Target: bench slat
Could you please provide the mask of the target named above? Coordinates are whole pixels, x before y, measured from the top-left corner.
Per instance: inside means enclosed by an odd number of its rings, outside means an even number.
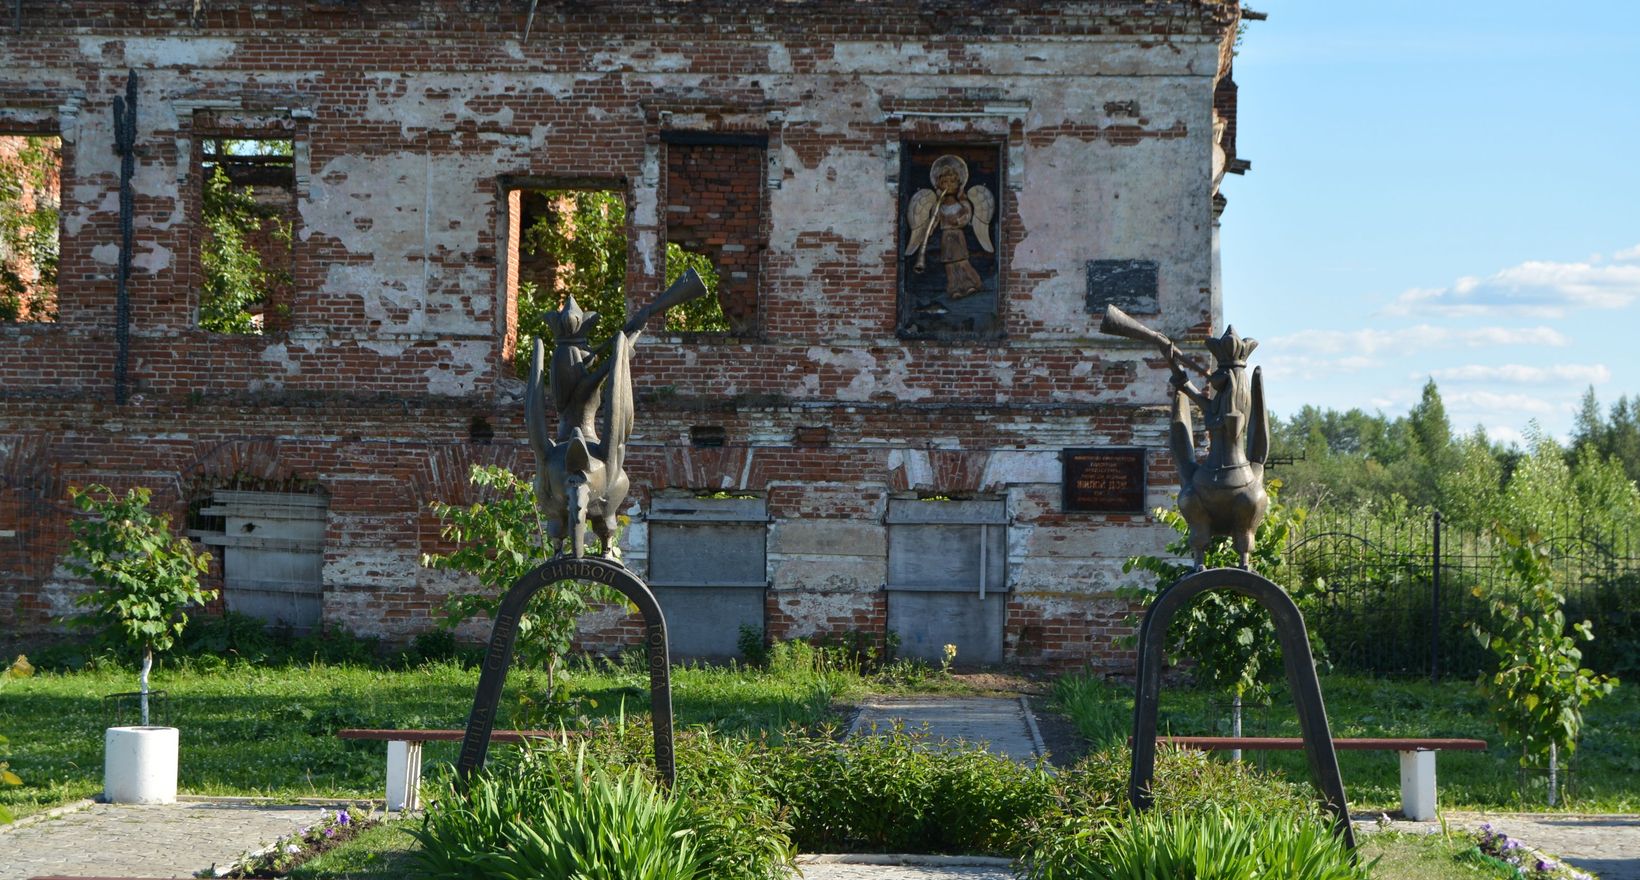
[[[465,730],[401,729],[340,729],[336,731],[337,738],[362,740],[415,742],[460,741],[465,737]],[[539,730],[493,730],[490,739],[495,742],[521,742],[527,739],[558,739],[565,735],[565,731]],[[583,734],[576,731],[568,731],[567,735],[573,738]]]
[[[1475,739],[1433,738],[1334,738],[1333,743],[1336,750],[1387,750],[1398,751],[1431,750],[1484,751],[1487,747],[1486,741]],[[1240,749],[1252,751],[1299,750],[1304,747],[1304,739],[1297,737],[1222,737],[1200,736],[1158,736],[1157,743],[1207,750],[1223,750]]]

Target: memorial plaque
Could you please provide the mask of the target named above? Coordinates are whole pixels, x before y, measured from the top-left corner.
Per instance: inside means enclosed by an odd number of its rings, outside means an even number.
[[[1063,468],[1063,509],[1068,512],[1146,513],[1146,450],[1142,448],[1102,448],[1067,448],[1062,454]]]

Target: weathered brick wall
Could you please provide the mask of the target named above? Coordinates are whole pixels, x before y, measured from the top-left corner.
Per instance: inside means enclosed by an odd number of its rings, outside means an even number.
[[[628,561],[641,572],[648,551],[642,512],[656,489],[764,493],[770,509],[768,628],[774,637],[883,626],[883,516],[889,498],[931,493],[1006,498],[1009,511],[1009,650],[1022,661],[1058,666],[1124,655],[1109,642],[1121,616],[1107,598],[1125,554],[1157,547],[1166,536],[1147,518],[1060,513],[1059,450],[1072,445],[1151,446],[1151,504],[1164,504],[1175,478],[1163,455],[1165,370],[1154,351],[1099,337],[1084,291],[1086,260],[1141,259],[1157,263],[1156,311],[1143,319],[1171,333],[1202,333],[1219,323],[1213,287],[1214,106],[1238,7],[1204,0],[976,3],[961,0],[753,5],[727,2],[542,4],[527,41],[521,11],[459,1],[208,4],[190,21],[188,6],[91,1],[28,6],[0,64],[0,130],[54,130],[64,138],[60,319],[53,325],[0,326],[0,503],[0,535],[0,630],[24,635],[48,627],[77,587],[58,567],[66,486],[91,481],[149,485],[180,521],[188,503],[246,476],[307,484],[330,499],[323,582],[329,622],[399,639],[428,626],[428,610],[466,581],[418,567],[419,554],[442,547],[427,501],[462,499],[471,462],[531,468],[521,429],[521,384],[512,376],[518,231],[507,211],[508,181],[623,188],[629,207],[629,296],[636,304],[659,288],[667,236],[705,240],[734,279],[731,312],[757,332],[728,342],[646,335],[635,360],[640,401]],[[998,197],[1002,339],[982,344],[896,339],[901,146],[911,142],[998,144],[1006,167]],[[292,139],[296,150],[295,282],[288,327],[262,336],[216,336],[193,326],[198,297],[197,139],[223,133]],[[139,76],[128,405],[113,405],[119,166],[110,110],[130,68]],[[759,200],[755,230],[736,205],[717,227],[697,215],[714,186]],[[729,133],[759,137],[755,173],[729,151],[681,142]],[[602,614],[585,633],[588,645],[615,645],[633,632],[616,614]],[[691,448],[691,427],[721,426],[724,449]]]

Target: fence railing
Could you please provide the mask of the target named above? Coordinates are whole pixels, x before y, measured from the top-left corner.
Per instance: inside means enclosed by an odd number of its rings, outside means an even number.
[[[1309,518],[1289,542],[1282,581],[1295,593],[1328,661],[1340,669],[1395,676],[1472,677],[1491,666],[1491,658],[1472,633],[1472,625],[1485,621],[1486,602],[1474,594],[1478,586],[1484,596],[1508,587],[1500,537],[1489,530],[1452,525],[1437,512],[1418,511],[1393,517],[1317,515]],[[1567,622],[1593,621],[1596,640],[1583,646],[1584,665],[1602,672],[1633,672],[1640,668],[1640,542],[1633,526],[1590,523],[1586,518],[1561,517],[1537,531],[1521,530],[1526,541],[1549,550],[1557,585],[1565,594]]]

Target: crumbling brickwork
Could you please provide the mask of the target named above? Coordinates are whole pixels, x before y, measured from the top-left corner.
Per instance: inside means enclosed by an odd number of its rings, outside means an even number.
[[[1098,336],[1084,287],[1088,260],[1150,260],[1157,266],[1155,327],[1184,337],[1218,326],[1214,264],[1216,114],[1226,116],[1228,58],[1239,6],[1207,0],[971,3],[966,0],[868,0],[858,3],[542,2],[524,40],[525,3],[501,8],[457,0],[207,4],[89,1],[28,4],[0,62],[0,131],[60,131],[64,160],[58,321],[0,327],[0,629],[21,639],[52,629],[80,588],[59,566],[70,484],[148,485],[177,518],[218,487],[292,485],[327,498],[321,586],[326,623],[398,640],[435,625],[431,609],[472,581],[419,567],[419,555],[442,547],[428,501],[466,499],[465,474],[473,462],[532,469],[522,430],[522,386],[511,370],[519,273],[517,183],[622,189],[627,199],[629,304],[660,289],[667,240],[709,253],[723,272],[730,338],[674,338],[653,325],[634,356],[639,405],[625,561],[640,574],[647,567],[646,509],[656,491],[745,493],[768,500],[767,636],[781,638],[844,630],[884,631],[887,501],[918,496],[1001,499],[1007,507],[1007,659],[1050,666],[1120,662],[1121,607],[1107,598],[1126,555],[1158,549],[1168,533],[1144,516],[1064,512],[1060,451],[1114,444],[1151,448],[1148,504],[1165,504],[1176,480],[1165,459],[1166,367],[1153,350]],[[901,179],[901,150],[908,144],[989,144],[999,157],[994,228],[999,334],[983,340],[899,338],[896,294],[904,256],[901,203],[926,182]],[[289,312],[259,335],[217,335],[197,327],[200,240],[196,211],[199,138],[228,133],[292,141],[296,208]],[[122,363],[130,400],[114,403],[121,368],[117,300],[121,224],[112,107],[130,69],[138,74],[128,353]],[[615,611],[588,620],[584,643],[608,649],[636,633]],[[695,427],[721,428],[721,447],[691,445]]]

